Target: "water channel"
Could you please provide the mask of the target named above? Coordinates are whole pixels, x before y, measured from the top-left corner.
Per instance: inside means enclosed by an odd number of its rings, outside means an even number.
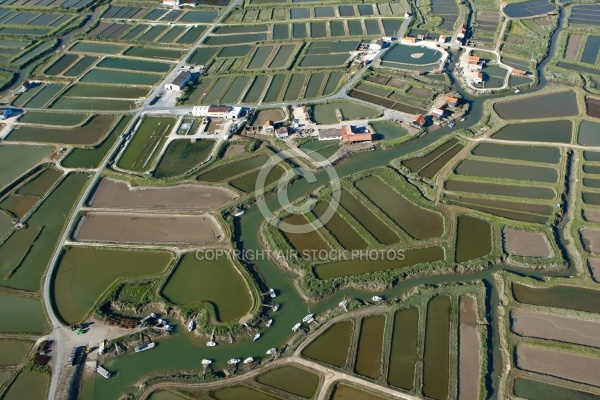
[[[254,343],[249,336],[232,344],[221,343],[211,349],[205,346],[206,338],[197,338],[181,327],[168,339],[161,340],[154,350],[142,353],[130,353],[107,362],[105,367],[117,375],[111,379],[95,379],[93,398],[117,398],[126,391],[134,391],[133,386],[145,376],[153,374],[200,369],[200,361],[204,358],[212,359],[215,370],[228,368],[226,362],[229,358],[264,357],[267,350],[273,346],[280,350],[294,335],[290,329],[308,313],[315,313],[317,320],[320,313],[337,306],[342,299],[369,299],[373,293],[352,289],[344,289],[317,303],[307,303],[300,295],[295,286],[297,276],[291,272],[283,269],[268,259],[253,261],[252,269],[259,274],[266,285],[275,289],[279,293],[275,301],[281,305],[279,311],[270,314],[274,321],[272,327],[262,331],[262,337]],[[493,274],[503,269],[522,275],[524,271],[505,265],[496,265],[484,271],[470,274],[440,275],[416,278],[400,282],[386,292],[376,294],[390,298],[395,298],[416,286],[426,284],[455,283],[482,280],[488,292],[486,305],[491,323],[488,332],[488,345],[493,351],[486,378],[489,397],[496,399],[499,373],[502,369],[498,331],[497,307],[500,303],[497,291],[493,283]],[[359,153],[335,166],[337,174],[342,178],[367,169],[388,165],[394,159],[416,152],[430,145],[451,132],[450,128],[444,127],[392,149]],[[253,206],[236,221],[233,243],[238,249],[261,250],[259,235],[264,218],[257,206]],[[315,181],[310,183],[305,179],[298,180],[288,188],[288,197],[292,201],[301,197],[321,186],[329,184],[327,173],[317,172]],[[477,98],[465,92],[453,81],[453,89],[461,94],[470,105],[469,117],[459,128],[473,126],[482,117],[484,101],[491,96]],[[553,53],[563,17],[562,8],[559,17],[559,27],[552,36],[548,56],[538,67],[539,84],[528,92],[538,91],[545,87],[547,82],[540,73]],[[540,279],[545,275],[568,276],[574,272],[573,264],[569,261],[569,269],[557,272],[527,272],[528,276]],[[276,197],[266,198],[266,203],[273,212],[281,207]],[[559,237],[559,243],[564,247],[563,239]],[[458,59],[458,55],[453,53],[453,60]],[[514,95],[500,94],[505,97]]]

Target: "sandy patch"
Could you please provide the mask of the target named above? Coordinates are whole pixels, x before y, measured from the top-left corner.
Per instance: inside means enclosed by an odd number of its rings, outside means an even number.
[[[584,219],[589,222],[600,222],[600,210],[585,209],[582,214]]]
[[[537,232],[529,232],[508,228],[504,228],[503,235],[504,250],[509,254],[521,256],[538,257],[550,257],[553,253],[546,240],[546,236],[544,234]]]
[[[414,59],[419,59],[423,57],[424,55],[424,53],[414,53],[409,56]]]
[[[497,23],[499,20],[499,13],[497,12],[481,12],[477,13],[477,18],[476,18],[478,22],[484,21],[485,22],[490,22]]]
[[[571,60],[575,60],[579,49],[582,38],[582,36],[580,35],[570,34],[568,39],[568,43],[565,52],[565,59]]]
[[[246,145],[240,144],[232,144],[227,147],[227,148],[225,152],[224,157],[231,157],[242,154],[244,152],[245,146]]]
[[[465,295],[460,297],[460,324],[459,341],[460,345],[459,352],[459,400],[477,400],[479,397],[480,366],[479,343],[479,337],[477,333],[476,300],[471,296]]]
[[[205,215],[195,216],[180,216],[170,215],[166,216],[134,214],[100,213],[89,213],[80,220],[74,235],[76,240],[87,241],[130,243],[193,244],[205,244],[218,242],[222,237],[222,233],[213,217]]]
[[[515,363],[520,369],[539,373],[595,386],[600,386],[600,381],[598,378],[598,371],[600,371],[600,358],[565,352],[551,349],[534,347],[526,345],[518,345],[516,351],[516,358]]]
[[[600,283],[600,259],[590,259],[588,260],[588,264],[590,271],[590,273],[592,277],[595,281]]]
[[[206,210],[217,208],[238,196],[231,191],[221,188],[191,185],[182,185],[167,187],[130,187],[127,182],[103,178],[98,186],[89,202],[89,206],[101,208],[142,209],[183,209]]]
[[[590,228],[581,228],[580,233],[581,239],[585,250],[591,253],[597,254],[596,253],[600,252],[600,229]]]
[[[256,118],[254,122],[254,126],[260,126],[264,125],[267,120],[272,122],[276,122],[280,121],[284,119],[284,115],[282,110],[263,110],[265,111],[260,111]]]
[[[542,313],[523,309],[516,309],[511,312],[511,328],[514,333],[523,336],[554,340],[596,347],[600,347],[600,322],[586,320]]]

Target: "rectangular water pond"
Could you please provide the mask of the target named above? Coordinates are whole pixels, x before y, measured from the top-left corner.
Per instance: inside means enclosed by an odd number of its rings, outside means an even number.
[[[560,160],[561,156],[560,149],[553,147],[532,146],[524,145],[513,145],[494,143],[482,143],[473,149],[472,154],[478,156],[485,157],[502,158],[516,160],[535,162],[552,163],[557,164]]]
[[[455,260],[459,263],[479,258],[488,255],[492,249],[492,232],[490,223],[486,220],[467,215],[459,215],[457,219],[456,253]]]
[[[339,213],[335,212],[325,224],[325,227],[340,243],[346,250],[365,249],[367,246],[366,241],[362,238],[360,234],[354,230],[351,226]],[[322,218],[325,213],[328,213],[329,203],[324,201],[318,201],[313,208],[313,212],[318,218]]]
[[[496,103],[493,107],[500,117],[504,119],[524,119],[551,118],[571,116],[577,115],[579,112],[576,93],[571,91],[539,95]]]
[[[419,310],[415,307],[409,308],[397,311],[394,316],[394,325],[390,350],[390,354],[389,369],[387,381],[392,385],[410,391],[414,390],[414,382],[416,362],[419,361],[418,348],[418,334]]]
[[[423,393],[429,397],[442,400],[448,398],[449,384],[450,356],[449,344],[450,346],[450,325],[452,309],[452,305],[450,297],[443,295],[439,295],[430,300],[427,309],[424,361],[423,374]]]
[[[197,179],[201,181],[212,182],[223,182],[228,180],[228,179],[264,165],[268,160],[270,156],[262,154],[262,155],[255,156],[220,166],[198,176]]]
[[[572,135],[572,122],[568,120],[560,120],[556,121],[549,121],[529,123],[513,124],[507,125],[491,136],[495,139],[515,141],[528,141],[554,143],[571,143]]]
[[[551,200],[555,198],[556,194],[553,189],[548,187],[526,186],[508,185],[483,182],[456,180],[448,180],[445,185],[445,189],[452,191],[483,194],[502,196],[508,196],[512,197]]]
[[[538,288],[516,283],[512,284],[512,293],[514,297],[518,302],[523,303],[551,307],[570,309],[594,313],[600,313],[600,292],[595,290],[563,285],[559,285],[546,288]]]
[[[381,369],[383,345],[383,337],[386,319],[384,315],[366,317],[362,321],[357,351],[357,357],[355,367],[356,373],[377,380],[381,375]]]
[[[550,168],[522,165],[499,163],[467,159],[461,162],[456,169],[455,172],[460,175],[464,175],[484,177],[510,179],[528,181],[528,180],[552,183],[558,182],[558,172],[555,168]]]
[[[341,368],[345,366],[347,358],[354,325],[352,321],[344,321],[333,325],[323,332],[302,351],[303,356]]]

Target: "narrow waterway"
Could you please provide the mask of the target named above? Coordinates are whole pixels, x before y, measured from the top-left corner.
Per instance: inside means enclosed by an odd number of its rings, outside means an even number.
[[[267,286],[275,288],[278,294],[276,300],[281,306],[280,310],[270,314],[274,320],[272,327],[265,330],[258,341],[252,342],[249,336],[232,344],[221,343],[211,349],[205,346],[206,339],[197,339],[181,327],[169,338],[160,341],[155,349],[142,353],[130,353],[106,363],[105,368],[118,373],[113,379],[96,379],[93,396],[97,398],[117,398],[125,392],[135,390],[133,386],[146,375],[199,369],[201,358],[212,359],[215,370],[226,369],[228,358],[266,357],[265,352],[272,347],[280,349],[294,334],[290,329],[309,312],[317,315],[336,306],[344,298],[370,299],[372,293],[351,289],[342,290],[318,303],[306,303],[295,288],[296,275],[279,267],[267,259],[255,261],[252,267],[262,278]],[[489,398],[497,398],[498,377],[502,367],[499,348],[497,307],[499,303],[499,297],[493,282],[493,274],[501,269],[521,274],[525,273],[509,266],[499,265],[478,273],[422,277],[400,282],[385,293],[377,293],[388,298],[394,298],[416,286],[426,284],[454,283],[481,280],[485,283],[488,293],[487,305],[492,325],[489,330],[488,345],[493,347],[492,360],[487,376]],[[393,149],[359,153],[335,166],[339,177],[349,176],[360,171],[389,164],[394,159],[420,150],[450,133],[451,129],[446,126]],[[264,218],[256,205],[237,220],[234,244],[237,248],[253,251],[262,249],[259,239],[259,234]],[[470,111],[467,121],[457,124],[456,129],[472,126],[482,117],[484,101],[491,97],[474,97],[465,92],[453,82],[453,89],[462,94],[465,101],[470,102]],[[329,182],[325,172],[317,172],[315,181],[311,183],[302,178],[288,188],[288,197],[292,201]],[[547,83],[541,72],[553,53],[561,24],[552,36],[549,56],[538,66],[539,76],[538,85],[529,92],[541,90]],[[528,273],[526,275],[541,279],[544,275],[569,276],[574,268],[556,273]],[[277,198],[273,196],[267,199],[267,204],[273,212],[280,207]],[[560,9],[559,24],[564,14]],[[511,93],[496,96],[515,96]]]

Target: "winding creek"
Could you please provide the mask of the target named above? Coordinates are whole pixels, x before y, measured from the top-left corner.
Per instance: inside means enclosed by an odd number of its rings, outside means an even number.
[[[118,371],[113,379],[95,379],[94,389],[84,388],[81,398],[117,398],[123,393],[130,390],[147,375],[165,372],[196,370],[200,367],[200,359],[211,358],[215,369],[225,369],[228,358],[265,357],[265,351],[272,347],[280,349],[292,337],[291,327],[310,311],[317,315],[337,306],[343,298],[369,299],[373,293],[351,289],[344,289],[317,303],[308,303],[300,296],[295,286],[296,276],[268,260],[255,260],[253,267],[262,277],[266,285],[275,288],[278,294],[276,302],[282,305],[279,311],[270,314],[274,320],[273,326],[262,332],[262,337],[254,343],[249,336],[232,344],[220,344],[213,348],[205,347],[206,338],[197,338],[181,327],[168,339],[161,340],[154,351],[139,353],[130,353],[110,361],[104,366],[112,371]],[[380,294],[388,298],[397,297],[418,285],[460,282],[482,280],[488,293],[486,306],[493,324],[488,330],[488,346],[494,349],[486,379],[489,392],[492,398],[497,398],[498,377],[502,367],[498,331],[498,315],[499,295],[494,284],[493,274],[501,270],[523,274],[518,269],[504,265],[497,265],[484,271],[475,273],[421,277],[398,282],[392,289]],[[359,153],[335,166],[339,177],[349,176],[363,170],[387,165],[394,159],[421,150],[449,133],[450,128],[442,128],[393,149]],[[253,206],[241,217],[236,220],[234,244],[238,249],[261,250],[259,235],[264,219],[257,206]],[[317,172],[315,181],[311,183],[302,178],[288,188],[288,196],[292,202],[328,182],[325,172]],[[461,93],[471,106],[469,117],[460,127],[475,125],[483,113],[483,103],[491,96],[476,98],[464,92],[454,81],[453,89]],[[558,34],[562,27],[563,12],[561,8],[559,19],[559,26],[552,36],[549,54],[538,67],[539,84],[528,92],[539,91],[548,83],[541,73],[555,48]],[[558,272],[530,273],[526,275],[541,279],[546,275],[559,276],[570,276],[574,270],[573,262],[569,259],[570,269]],[[269,197],[266,203],[273,211],[279,207],[276,197]],[[557,235],[562,246],[566,245],[562,236]],[[504,97],[513,96],[512,93],[499,95]],[[458,59],[455,53],[453,59]]]

